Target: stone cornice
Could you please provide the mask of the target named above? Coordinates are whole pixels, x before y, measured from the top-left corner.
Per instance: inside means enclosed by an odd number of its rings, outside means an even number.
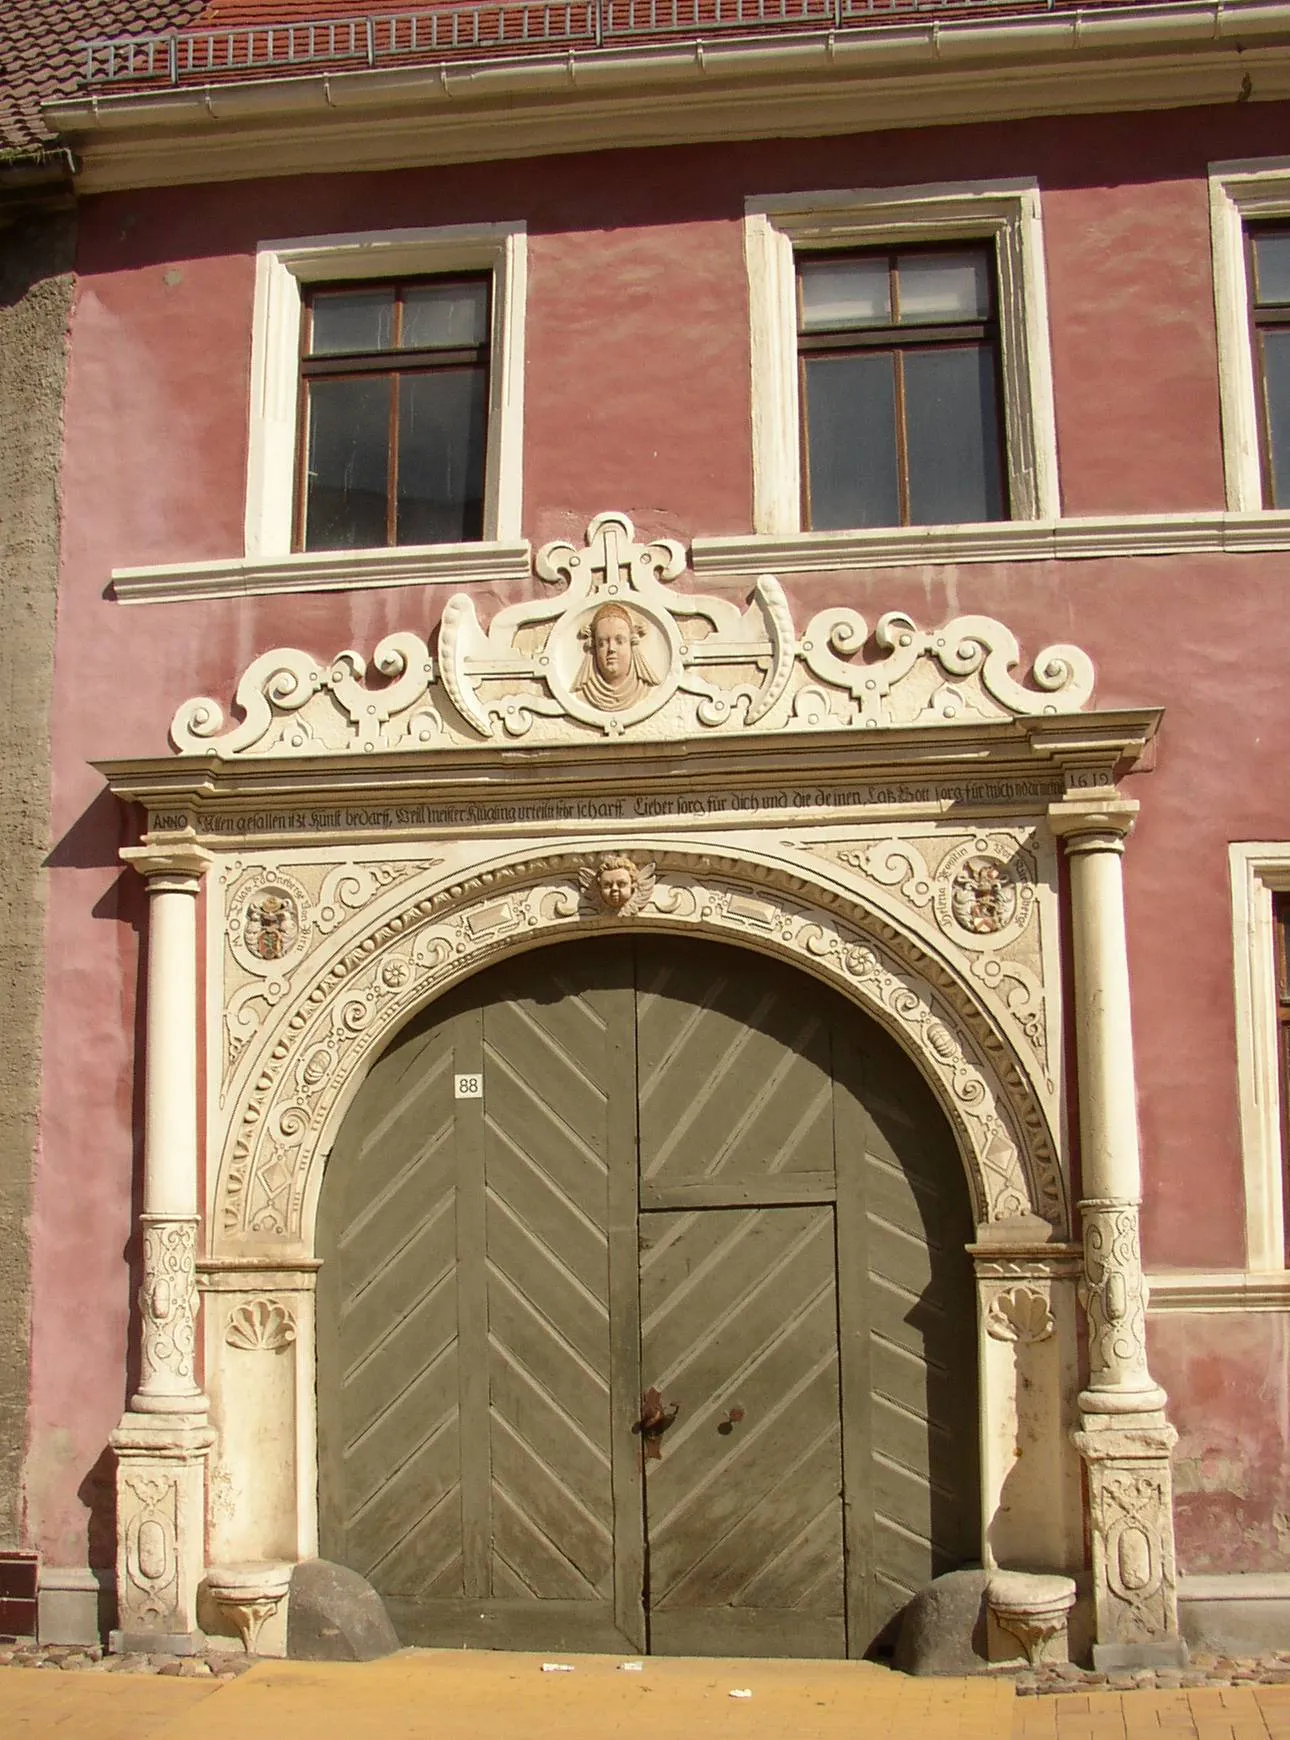
[[[531,570],[531,549],[526,539],[373,550],[297,554],[271,560],[245,558],[114,570],[112,577],[112,594],[124,604],[189,602],[234,596],[263,595],[303,591],[352,591],[386,587],[477,584],[528,580]]]
[[[806,532],[793,535],[741,535],[692,539],[691,566],[701,579],[749,581],[769,569],[781,576],[852,572],[914,565],[1158,557],[1214,553],[1265,553],[1290,549],[1290,512],[1233,513],[1210,510],[1175,514],[1132,514],[847,532]]]
[[[1060,782],[1064,760],[1082,767],[1093,753],[1104,767],[1132,768],[1159,728],[1160,710],[1143,709],[859,732],[842,731],[653,742],[590,742],[534,748],[493,745],[437,751],[433,757],[401,753],[225,759],[217,753],[95,762],[115,795],[155,810],[186,809],[197,815],[275,806],[504,804],[508,801],[650,792],[724,793],[737,786],[750,791],[836,782],[860,789],[875,782],[978,783],[984,788],[1007,777],[1032,779],[1047,765]],[[962,799],[909,798],[903,806],[940,813]],[[1038,797],[1019,807],[1046,810],[1049,799]],[[1016,809],[1018,802],[1001,793],[1001,807]]]
[[[770,41],[703,41],[287,79],[86,98],[49,105],[45,117],[81,154],[84,191],[490,159],[592,149],[787,135],[820,135],[907,126],[914,113],[922,126],[1050,113],[1096,113],[1290,97],[1290,17],[1284,4],[1177,1],[1172,4],[1104,7],[1085,13],[904,23],[849,32],[807,32]]]

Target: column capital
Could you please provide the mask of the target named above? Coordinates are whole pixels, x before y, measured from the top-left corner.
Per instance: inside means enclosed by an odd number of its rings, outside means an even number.
[[[1139,809],[1137,800],[1114,797],[1071,797],[1050,805],[1047,813],[1051,830],[1063,843],[1067,856],[1090,852],[1123,853],[1125,839],[1134,825]]]
[[[202,879],[214,860],[214,854],[192,842],[182,840],[169,843],[122,848],[119,857],[144,878],[150,892],[182,892],[196,894]]]

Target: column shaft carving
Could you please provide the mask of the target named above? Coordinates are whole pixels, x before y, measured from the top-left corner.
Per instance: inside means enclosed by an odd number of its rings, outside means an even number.
[[[1052,827],[1063,838],[1070,869],[1083,1194],[1081,1202],[1084,1266],[1079,1292],[1088,1325],[1088,1384],[1080,1396],[1081,1428],[1073,1437],[1087,1468],[1096,1624],[1095,1662],[1102,1668],[1186,1659],[1178,1630],[1170,1452],[1177,1436],[1164,1417],[1165,1395],[1149,1374],[1145,1329],[1146,1292],[1139,1247],[1141,1176],[1121,855],[1138,806],[1112,796],[1109,800],[1069,799],[1050,808]]]
[[[145,1114],[143,1204],[140,1226],[143,1274],[138,1296],[141,1354],[139,1387],[111,1440],[117,1459],[117,1648],[187,1651],[198,1646],[197,1589],[205,1573],[205,1465],[213,1440],[197,1370],[198,1112],[197,1081],[197,894],[210,855],[192,846],[129,849],[122,855],[148,880],[149,916],[146,999]]]

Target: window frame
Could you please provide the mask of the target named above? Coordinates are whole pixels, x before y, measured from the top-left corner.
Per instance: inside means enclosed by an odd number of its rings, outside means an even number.
[[[900,518],[894,525],[863,529],[902,529],[939,523],[909,520],[911,485],[904,356],[939,347],[988,344],[991,350],[997,412],[990,432],[999,464],[1002,513],[980,524],[1001,524],[1010,518],[999,333],[998,272],[991,258],[990,311],[983,319],[906,323],[898,319],[883,326],[855,325],[808,331],[803,324],[802,266],[821,259],[885,259],[893,299],[898,299],[898,259],[913,254],[923,258],[960,250],[966,245],[986,252],[986,244],[958,242],[834,251],[818,254],[800,248],[794,251],[799,407],[799,459],[801,483],[801,515],[805,530],[832,529],[809,526],[811,489],[809,459],[810,435],[806,388],[808,358],[824,354],[858,354],[865,351],[888,352],[901,359],[895,364],[895,451]]]
[[[420,376],[467,366],[484,367],[486,383],[492,368],[491,344],[487,336],[480,344],[427,351],[392,348],[380,352],[316,353],[310,349],[316,294],[345,290],[392,290],[400,322],[405,291],[427,285],[485,284],[488,300],[488,325],[491,330],[493,287],[491,274],[475,272],[351,281],[339,286],[329,283],[310,285],[303,291],[298,370],[297,454],[293,522],[293,551],[315,554],[338,547],[321,545],[311,551],[306,541],[309,509],[308,463],[310,450],[309,406],[312,382],[325,379]],[[410,545],[389,534],[398,532],[399,444],[398,394],[394,391],[390,408],[387,453],[387,539],[379,548],[406,548]],[[488,407],[485,403],[484,469],[486,474]]]
[[[994,244],[1005,490],[1010,510],[1009,520],[980,522],[987,527],[1060,517],[1060,506],[1040,198],[1037,180],[1029,179],[751,197],[746,201],[744,235],[751,323],[754,528],[757,534],[780,536],[803,533],[800,399],[798,381],[796,255],[969,242]],[[898,528],[857,528],[856,537],[889,538]]]
[[[517,222],[324,236],[262,243],[257,250],[255,302],[253,322],[245,529],[246,559],[271,562],[296,551],[297,494],[302,402],[300,366],[305,286],[492,274],[492,297],[482,539],[425,549],[475,551],[482,544],[521,538],[524,339],[527,239],[525,223]],[[364,552],[397,555],[419,546],[381,545]],[[305,554],[344,556],[345,552],[313,552]]]
[[[1290,842],[1237,842],[1228,846],[1233,920],[1233,954],[1240,1127],[1245,1193],[1247,1271],[1267,1273],[1287,1270],[1287,1187],[1290,1164],[1282,1086],[1278,947],[1276,908],[1278,896],[1290,896]]]
[[[1251,330],[1252,301],[1247,244],[1248,229],[1263,222],[1290,221],[1290,159],[1262,159],[1209,165],[1210,230],[1226,501],[1229,512],[1248,513],[1279,512],[1267,505],[1261,433],[1262,417],[1258,402],[1259,388]]]

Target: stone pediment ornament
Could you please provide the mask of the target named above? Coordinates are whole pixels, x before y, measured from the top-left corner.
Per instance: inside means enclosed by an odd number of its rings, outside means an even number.
[[[840,605],[816,612],[799,635],[783,588],[773,575],[760,576],[745,607],[727,598],[686,594],[670,587],[686,570],[686,549],[671,538],[640,545],[628,517],[612,511],[592,520],[583,549],[561,540],[544,546],[536,557],[536,577],[555,594],[506,606],[482,625],[472,595],[455,593],[444,606],[436,661],[424,639],[409,630],[389,635],[375,647],[371,662],[380,683],[369,683],[367,661],[355,650],[342,651],[328,664],[297,648],[279,648],[259,656],[244,672],[233,697],[241,719],[230,724],[215,699],[193,698],[177,709],[170,736],[178,753],[269,756],[432,750],[519,739],[532,743],[572,743],[598,738],[675,739],[725,731],[801,732],[922,726],[1079,712],[1091,698],[1095,674],[1089,656],[1073,645],[1054,645],[1039,653],[1024,683],[1013,674],[1022,657],[1012,631],[993,618],[966,614],[927,632],[901,611],[881,615],[872,632],[861,613]],[[986,923],[1001,898],[984,886],[973,895]]]

